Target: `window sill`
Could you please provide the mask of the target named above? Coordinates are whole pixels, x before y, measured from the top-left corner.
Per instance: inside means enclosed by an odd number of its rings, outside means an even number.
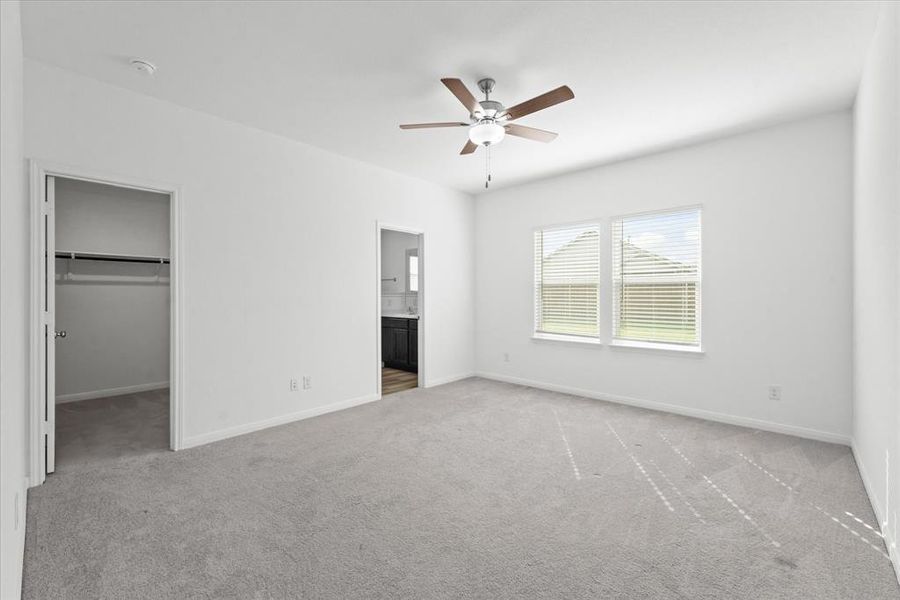
[[[546,342],[544,341],[554,342],[571,343],[579,345],[585,345],[598,347],[604,345],[600,340],[596,338],[577,336],[564,335],[560,334],[534,333],[531,339],[536,341]]]
[[[616,348],[623,348],[641,350],[648,350],[658,352],[667,352],[699,356],[705,355],[705,351],[701,347],[685,346],[674,344],[670,344],[646,342],[623,340],[613,340],[609,345]]]

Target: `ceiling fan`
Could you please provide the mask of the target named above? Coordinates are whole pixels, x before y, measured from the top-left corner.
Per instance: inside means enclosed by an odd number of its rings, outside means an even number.
[[[574,98],[574,94],[568,86],[562,86],[509,108],[497,101],[489,99],[496,82],[492,78],[478,80],[478,87],[484,93],[485,99],[478,102],[461,80],[456,78],[444,78],[440,80],[469,112],[469,121],[408,124],[401,124],[400,129],[414,129],[460,127],[467,127],[469,139],[461,150],[460,155],[472,154],[480,145],[487,149],[501,142],[507,134],[545,143],[551,142],[557,137],[557,133],[517,124],[512,122],[517,119]],[[485,185],[487,188],[490,178],[488,161],[488,172]]]

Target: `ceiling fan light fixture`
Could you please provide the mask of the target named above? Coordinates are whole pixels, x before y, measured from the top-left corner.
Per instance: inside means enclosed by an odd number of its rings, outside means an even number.
[[[459,153],[461,155],[472,155],[479,146],[484,147],[485,166],[485,188],[487,189],[491,180],[490,161],[490,146],[500,143],[507,134],[517,137],[545,143],[551,142],[557,137],[556,133],[522,125],[512,122],[520,118],[574,98],[574,94],[570,88],[564,85],[507,109],[502,103],[489,99],[496,82],[490,78],[484,78],[478,81],[478,87],[484,94],[484,100],[478,101],[462,81],[456,78],[442,78],[441,81],[445,86],[467,110],[470,122],[444,122],[401,124],[400,129],[417,129],[468,126],[468,140]]]
[[[506,132],[504,127],[492,121],[482,121],[473,125],[469,129],[469,138],[472,143],[483,146],[494,145],[498,144],[504,139]]]

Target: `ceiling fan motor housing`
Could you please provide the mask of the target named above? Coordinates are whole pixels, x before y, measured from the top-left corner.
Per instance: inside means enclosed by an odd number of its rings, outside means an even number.
[[[473,115],[477,119],[499,119],[505,112],[505,108],[502,103],[491,100],[485,100],[478,102],[479,106]]]

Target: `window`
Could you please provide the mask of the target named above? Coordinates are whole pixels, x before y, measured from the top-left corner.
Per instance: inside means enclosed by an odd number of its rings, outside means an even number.
[[[613,339],[700,347],[701,272],[701,211],[697,207],[671,211],[623,217],[612,221],[613,331]]]
[[[550,228],[536,231],[534,237],[535,283],[535,333],[599,338],[598,316],[599,278],[599,227],[595,224]]]
[[[418,249],[410,249],[406,251],[407,273],[407,292],[418,292],[419,287],[418,276],[419,278],[418,267]]]

